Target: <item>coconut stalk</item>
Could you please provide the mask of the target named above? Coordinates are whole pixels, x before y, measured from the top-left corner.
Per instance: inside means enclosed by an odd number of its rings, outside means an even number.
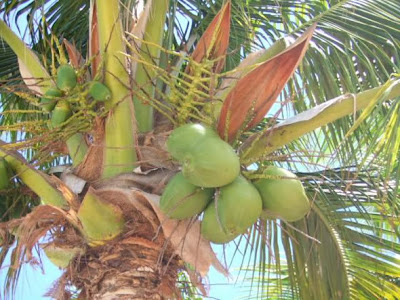
[[[121,173],[133,171],[137,160],[135,148],[135,138],[134,115],[129,87],[130,83],[128,71],[126,71],[125,56],[125,45],[119,11],[119,0],[96,0],[97,14],[97,23],[101,55],[104,65],[104,83],[110,90],[112,94],[112,100],[105,103],[106,108],[111,110],[107,118],[105,126],[105,146],[103,162],[103,170],[102,177],[107,178]]]
[[[65,246],[60,246],[53,244],[55,243],[50,243],[42,246],[41,246],[44,251],[46,255],[53,264],[60,268],[66,268],[69,264],[72,259],[79,254],[83,254],[83,249],[76,247]]]
[[[120,234],[123,230],[125,221],[122,212],[120,208],[104,201],[97,196],[94,189],[91,188],[86,194],[78,211],[78,217],[82,224],[83,230],[89,245],[94,246],[104,245],[106,241],[111,240]]]
[[[0,149],[0,156],[4,158],[15,173],[30,189],[38,195],[41,199],[42,204],[55,206],[64,209],[68,209],[69,207],[68,203],[61,193],[41,172],[30,167],[18,153],[15,154],[8,151],[4,150],[5,143],[1,141],[0,145],[2,145],[2,149]]]
[[[168,8],[169,1],[165,0],[153,0],[144,33],[139,52],[139,59],[146,63],[137,62],[133,61],[133,63],[137,63],[137,65],[134,82],[138,90],[136,92],[133,97],[136,118],[139,132],[147,132],[152,130],[153,126],[153,108],[149,103],[145,103],[143,99],[149,99],[150,102],[155,96],[156,73],[152,65],[158,65],[160,58],[160,45],[162,44],[165,20]]]
[[[384,94],[382,90],[387,85],[375,88],[356,94],[349,94],[338,97],[325,102],[309,110],[299,114],[263,132],[254,135],[244,142],[240,149],[240,155],[242,163],[250,164],[256,161],[261,157],[269,154],[305,134],[343,117],[354,113],[359,110],[366,108],[370,103],[372,99],[379,97],[383,100],[389,99],[400,96],[400,80],[392,81],[391,90]]]

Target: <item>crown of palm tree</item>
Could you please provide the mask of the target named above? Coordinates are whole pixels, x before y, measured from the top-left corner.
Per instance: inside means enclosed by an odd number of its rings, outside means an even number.
[[[98,293],[88,281],[100,280],[89,273],[106,263],[109,270],[114,267],[110,253],[136,271],[138,262],[131,255],[123,260],[124,254],[151,248],[165,258],[158,261],[149,249],[146,255],[169,270],[158,288],[163,295],[194,293],[192,288],[175,287],[178,272],[205,294],[204,288],[196,275],[205,276],[211,264],[225,274],[226,270],[216,258],[209,242],[199,234],[201,217],[180,222],[168,219],[159,209],[158,200],[165,185],[179,167],[166,150],[165,141],[173,128],[190,122],[200,122],[214,128],[221,138],[232,145],[240,158],[243,175],[250,180],[260,178],[263,170],[273,164],[292,170],[300,177],[313,207],[306,217],[296,222],[261,218],[243,235],[233,242],[241,252],[231,259],[243,259],[242,268],[250,287],[246,299],[396,299],[400,293],[399,237],[398,228],[400,129],[400,82],[398,78],[400,34],[398,23],[400,8],[398,1],[247,1],[159,0],[137,1],[60,1],[4,0],[0,7],[4,21],[0,21],[0,99],[2,106],[0,125],[3,135],[0,152],[5,168],[14,175],[0,180],[6,182],[0,194],[2,263],[12,243],[16,243],[5,292],[15,291],[21,263],[32,258],[32,248],[45,236],[51,235],[43,247],[51,260],[66,270],[52,296],[61,297],[70,283],[90,297]],[[67,99],[71,116],[57,125],[49,126],[55,113],[42,110],[41,97],[57,84],[57,66],[71,64],[77,71],[78,88],[63,93],[58,103]],[[89,91],[93,81],[104,83],[112,95],[111,101],[97,102]],[[27,27],[21,29],[30,45],[25,45],[7,25],[18,21],[27,16]],[[62,165],[62,177],[51,176]]]

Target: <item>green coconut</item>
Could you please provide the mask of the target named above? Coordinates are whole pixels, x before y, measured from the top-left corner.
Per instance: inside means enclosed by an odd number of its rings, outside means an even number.
[[[182,170],[183,174],[188,181],[197,186],[206,187],[220,187],[230,183],[240,174],[240,163],[239,158],[232,147],[224,141],[218,138],[212,137],[202,139],[190,152],[184,154],[182,164]]]
[[[160,209],[169,217],[175,219],[183,219],[192,217],[202,212],[211,200],[214,193],[214,189],[197,187],[186,180],[181,172],[179,172],[168,183],[160,199]]]
[[[65,100],[60,100],[57,104],[52,112],[51,117],[51,123],[53,128],[54,128],[58,127],[70,117],[71,117],[72,113],[69,103]]]
[[[263,202],[263,208],[266,212],[262,215],[266,218],[277,217],[290,222],[302,219],[310,210],[310,203],[305,193],[304,187],[296,175],[289,171],[282,168],[271,166],[264,171],[262,175],[271,176],[271,178],[263,178],[256,181],[254,183],[262,198]]]
[[[62,96],[62,92],[59,89],[55,88],[52,87],[47,90],[43,96],[40,101],[40,105],[45,111],[50,112],[53,110],[56,105],[58,98]]]
[[[216,199],[221,220],[226,230],[230,232],[235,232],[244,233],[248,228],[250,226],[256,222],[262,211],[262,199],[257,189],[252,183],[242,176],[238,176],[233,182],[228,185],[221,187],[217,196]]]
[[[224,243],[229,238],[233,238],[240,234],[244,233],[247,229],[257,221],[262,211],[262,201],[259,193],[252,183],[242,176],[238,176],[233,182],[228,185],[221,187],[216,193],[214,208],[207,207],[202,223],[202,233],[204,237],[215,243]],[[218,220],[216,217],[218,214]]]
[[[92,98],[97,101],[106,101],[111,100],[112,95],[110,89],[109,91],[108,87],[101,83],[97,81],[94,81],[90,83],[89,89],[89,93]]]
[[[66,64],[58,67],[57,72],[57,87],[61,90],[67,92],[71,90],[76,86],[77,82],[77,76],[75,70],[72,66]]]
[[[189,123],[191,124],[186,124],[173,130],[167,141],[167,147],[168,151],[173,158],[179,161],[183,159],[184,154],[190,151],[194,147],[195,147],[200,140],[206,137],[213,137],[218,138],[217,133],[209,127],[199,124]]]
[[[207,207],[204,212],[203,218],[201,222],[201,232],[203,237],[208,240],[214,243],[218,244],[222,244],[227,243],[235,239],[240,233],[230,233],[224,230],[221,225],[220,218],[217,218],[216,210],[214,201],[212,201]]]

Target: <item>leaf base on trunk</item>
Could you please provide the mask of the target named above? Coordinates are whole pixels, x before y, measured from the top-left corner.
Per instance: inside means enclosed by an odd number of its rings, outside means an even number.
[[[135,237],[130,237],[115,244],[102,247],[98,247],[89,252],[77,262],[75,266],[76,270],[70,273],[71,278],[77,288],[82,290],[81,295],[87,299],[99,299],[103,300],[120,299],[166,299],[174,294],[176,289],[175,284],[177,277],[179,267],[179,262],[176,256],[171,256],[171,252],[164,252],[162,245],[143,238]]]

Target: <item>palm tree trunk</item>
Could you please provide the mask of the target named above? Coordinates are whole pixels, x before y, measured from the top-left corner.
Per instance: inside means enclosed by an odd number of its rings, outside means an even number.
[[[104,241],[103,245],[95,247],[87,247],[85,254],[71,262],[67,272],[67,277],[71,284],[81,291],[82,297],[88,299],[167,299],[178,290],[175,285],[179,269],[183,268],[171,245],[164,235],[160,222],[148,203],[136,204],[124,198],[128,193],[117,192],[116,186],[112,180],[107,182],[113,186],[112,190],[103,189],[98,195],[119,206],[124,212],[125,217],[124,234],[110,241]]]
[[[177,259],[167,254],[157,242],[153,242],[142,238],[136,238],[132,237],[111,245],[102,246],[101,249],[96,248],[81,259],[78,263],[74,279],[74,283],[78,288],[82,288],[81,295],[87,299],[99,299],[103,300],[120,299],[165,299],[169,296],[174,293],[178,266]]]

